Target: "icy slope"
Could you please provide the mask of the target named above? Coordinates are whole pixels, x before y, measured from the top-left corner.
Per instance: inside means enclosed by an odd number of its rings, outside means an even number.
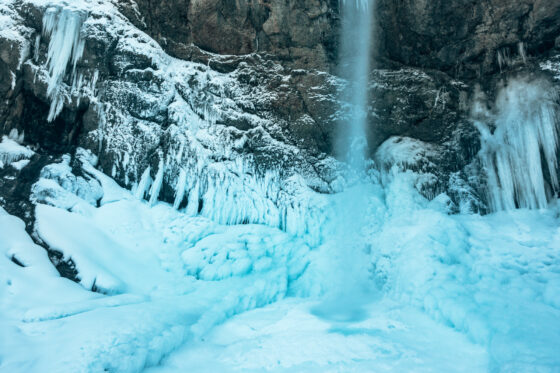
[[[487,372],[488,356],[482,347],[471,343],[465,336],[443,325],[437,323],[416,309],[386,300],[368,306],[368,318],[358,322],[336,323],[320,318],[311,311],[316,303],[308,300],[290,299],[275,303],[267,307],[235,316],[216,328],[203,340],[185,346],[165,360],[162,366],[145,370],[150,373],[194,372],[198,373],[209,372],[336,372]]]
[[[394,169],[383,177],[384,187],[375,181],[344,193],[326,197],[320,244],[309,246],[303,239],[263,225],[221,225],[203,217],[191,217],[167,204],[142,202],[92,167],[87,152],[78,152],[82,167],[82,176],[73,175],[69,157],[46,167],[33,190],[37,202],[35,236],[52,250],[62,251],[64,259],[73,259],[79,283],[60,278],[44,251],[29,238],[22,222],[1,210],[0,241],[1,342],[0,372],[95,372],[99,371],[136,372],[163,362],[160,371],[207,370],[300,371],[392,371],[396,370],[494,372],[554,371],[560,363],[556,352],[560,339],[560,303],[560,221],[555,204],[543,211],[520,210],[489,215],[447,215],[448,205],[442,195],[430,203],[415,190],[418,175]],[[366,208],[359,216],[350,204]],[[243,313],[263,306],[263,310]]]
[[[545,210],[533,211],[523,209],[487,215],[446,215],[446,204],[436,205],[437,199],[429,203],[418,195],[413,188],[415,176],[410,173],[395,175],[387,191],[388,212],[381,229],[372,233],[372,259],[376,279],[385,294],[401,302],[418,306],[434,319],[466,334],[473,341],[486,347],[490,356],[490,370],[495,371],[555,371],[560,364],[560,359],[556,351],[560,342],[560,309],[557,301],[560,295],[560,234],[559,205],[555,203]]]
[[[64,164],[54,164],[45,176],[57,175],[63,177],[40,180],[35,190],[38,200],[48,195],[50,203],[61,207],[38,204],[36,212],[36,234],[50,249],[62,252],[66,259],[72,259],[78,272],[79,285],[60,277],[48,259],[44,250],[34,244],[25,232],[23,223],[1,211],[1,255],[2,330],[0,371],[22,371],[96,372],[105,369],[122,372],[140,371],[144,366],[157,364],[164,355],[188,339],[200,336],[217,323],[236,313],[267,304],[286,295],[305,268],[309,247],[302,241],[273,228],[249,225],[228,227],[214,223],[202,217],[192,218],[177,212],[170,206],[162,204],[152,207],[136,199],[128,191],[120,190],[120,199],[108,202],[97,208],[75,194],[71,206],[67,197],[76,181],[64,173]],[[116,184],[108,187],[105,179],[103,193],[115,193]],[[219,255],[215,255],[217,241],[221,249]],[[95,294],[91,289],[110,295]]]

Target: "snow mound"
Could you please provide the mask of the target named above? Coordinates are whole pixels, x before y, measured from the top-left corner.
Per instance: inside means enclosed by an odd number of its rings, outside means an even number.
[[[0,168],[1,168],[7,165],[11,165],[19,161],[31,158],[35,154],[32,150],[27,147],[21,145],[17,142],[7,136],[3,136],[0,145]],[[18,167],[18,165],[15,166]]]

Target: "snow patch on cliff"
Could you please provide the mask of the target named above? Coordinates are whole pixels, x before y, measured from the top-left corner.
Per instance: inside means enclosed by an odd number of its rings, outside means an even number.
[[[0,168],[9,165],[13,166],[16,162],[29,159],[35,154],[32,150],[27,147],[21,145],[17,142],[7,136],[3,136],[0,145]]]

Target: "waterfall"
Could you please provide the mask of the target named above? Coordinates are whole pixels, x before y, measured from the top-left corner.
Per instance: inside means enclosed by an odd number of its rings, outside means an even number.
[[[348,84],[341,97],[349,114],[339,123],[338,148],[339,157],[347,163],[351,170],[358,178],[358,184],[340,194],[334,208],[336,215],[332,229],[333,235],[330,244],[333,249],[329,271],[329,278],[331,282],[327,287],[325,300],[312,310],[318,316],[337,321],[355,321],[366,317],[365,305],[374,299],[368,269],[369,257],[365,250],[367,247],[362,230],[367,224],[367,214],[365,207],[371,194],[371,185],[365,182],[366,160],[368,153],[366,134],[368,103],[368,78],[370,70],[371,38],[373,19],[373,0],[341,0],[341,27],[339,65],[341,77],[347,80]]]
[[[532,81],[516,79],[511,81],[500,91],[496,100],[495,115],[485,120],[476,120],[475,124],[481,133],[481,149],[479,156],[487,178],[486,193],[490,211],[510,210],[517,208],[541,209],[546,207],[551,196],[560,190],[557,173],[558,163],[559,129],[558,114],[558,91],[549,84],[540,80]],[[478,104],[474,111],[479,118],[483,107]],[[495,128],[492,133],[491,128]]]
[[[341,28],[339,58],[339,74],[349,82],[343,95],[348,104],[350,114],[339,123],[338,152],[340,157],[347,162],[352,169],[357,172],[363,171],[365,167],[365,161],[368,151],[366,132],[368,105],[368,76],[370,71],[371,39],[373,19],[373,0],[341,0]]]

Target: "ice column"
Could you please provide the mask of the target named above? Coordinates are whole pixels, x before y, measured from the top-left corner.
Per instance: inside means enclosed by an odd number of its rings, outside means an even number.
[[[482,121],[475,122],[481,133],[481,150],[479,156],[487,178],[487,197],[491,211],[507,210],[518,208],[540,209],[546,207],[551,192],[555,193],[559,191],[557,154],[558,150],[558,92],[546,82],[538,81],[512,80],[499,94],[496,101],[496,115],[494,119],[495,129],[492,134],[490,127]]]
[[[61,83],[65,76],[68,64],[72,65],[71,80],[74,80],[76,64],[82,56],[84,49],[84,40],[80,34],[81,27],[87,16],[84,12],[78,10],[63,8],[49,8],[45,13],[43,20],[43,34],[50,38],[47,60],[49,75],[47,91],[47,95],[51,102],[48,118],[49,122],[56,118],[62,109],[64,101],[64,96],[61,90]]]

